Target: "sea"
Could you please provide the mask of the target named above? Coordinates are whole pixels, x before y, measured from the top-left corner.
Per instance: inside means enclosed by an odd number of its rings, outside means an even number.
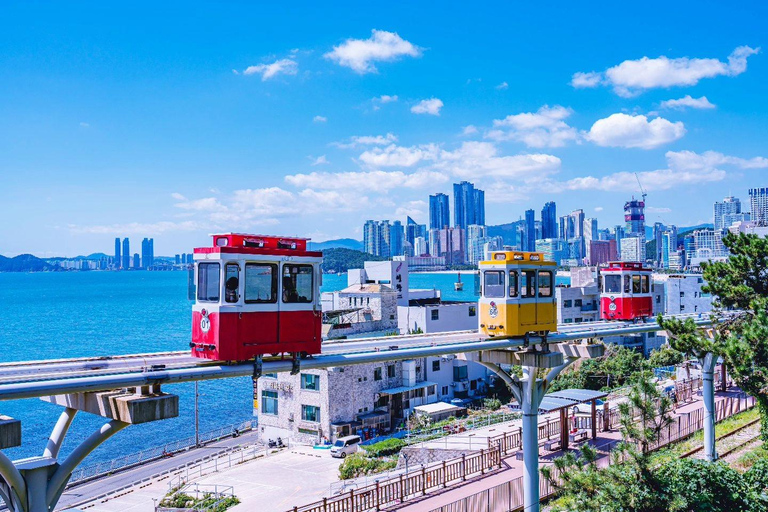
[[[15,273],[0,273],[0,289],[5,298],[0,304],[4,310],[0,318],[0,361],[37,360],[186,350],[191,336],[191,303],[188,299],[188,276],[186,272],[95,272]],[[194,436],[194,383],[164,385],[164,391],[180,395],[180,414],[177,418],[125,428],[87,457],[84,465],[102,462]],[[252,419],[252,389],[250,377],[199,382],[199,432],[210,431]],[[22,420],[22,446],[4,451],[12,460],[41,455],[51,430],[61,412],[61,407],[36,399],[0,401],[0,413]],[[473,273],[463,273],[464,291],[454,291],[457,273],[413,273],[409,275],[410,289],[438,289],[444,300],[476,300]],[[75,418],[61,452],[64,457],[105,422],[102,417],[80,412]],[[347,274],[325,274],[321,291],[336,291],[347,287]]]

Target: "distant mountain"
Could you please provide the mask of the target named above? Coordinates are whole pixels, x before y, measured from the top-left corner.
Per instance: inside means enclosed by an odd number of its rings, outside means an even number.
[[[83,259],[100,261],[103,258],[109,258],[110,256],[104,253],[94,253],[87,256],[81,257],[83,256],[79,256],[78,259]]]
[[[708,223],[704,223],[698,225],[687,227],[678,227],[678,234],[689,232],[696,230],[709,228],[712,229],[714,224]],[[646,239],[649,240],[653,238],[653,226],[646,226],[645,231],[646,229]]]
[[[342,273],[347,271],[352,268],[363,268],[365,261],[384,261],[388,258],[379,257],[360,251],[344,248],[330,248],[323,250],[323,259],[322,268],[325,273]]]
[[[322,251],[334,248],[340,248],[351,249],[357,251],[361,251],[363,248],[363,242],[349,238],[339,239],[330,240],[323,242],[309,242],[309,250]]]
[[[45,262],[46,261],[29,254],[24,254],[11,258],[0,256],[0,272],[28,272],[51,271],[59,270],[58,268]]]

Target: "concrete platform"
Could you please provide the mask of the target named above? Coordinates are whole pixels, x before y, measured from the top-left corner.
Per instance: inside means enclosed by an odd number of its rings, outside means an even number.
[[[125,390],[114,390],[116,391],[78,393],[41,397],[41,400],[51,403],[131,424],[139,424],[176,417],[179,413],[179,399],[177,395],[159,392],[139,395],[133,392]]]
[[[16,447],[21,445],[21,421],[8,416],[0,415],[0,449]]]

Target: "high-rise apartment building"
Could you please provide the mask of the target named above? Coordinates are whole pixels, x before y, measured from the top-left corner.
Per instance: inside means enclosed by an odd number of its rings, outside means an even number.
[[[558,221],[556,211],[556,202],[546,202],[541,212],[542,234],[542,239],[551,239],[558,238]]]
[[[724,198],[723,202],[714,202],[714,230],[722,230],[727,228],[731,224],[726,222],[725,216],[735,214],[741,213],[741,203],[739,199],[732,196]]]
[[[133,268],[136,269],[140,268],[141,263],[140,262],[140,257],[139,253],[134,253],[133,258]]]
[[[749,190],[751,213],[751,221],[755,222],[757,226],[763,227],[768,226],[768,188],[757,188]]]
[[[149,238],[144,238],[142,242],[141,253],[141,267],[147,269],[151,268],[154,264],[154,260],[153,239]]]
[[[469,263],[476,264],[484,258],[484,245],[490,240],[487,236],[487,228],[483,225],[471,224],[467,229],[467,258]]]
[[[408,215],[405,227],[405,239],[411,246],[415,246],[415,238],[421,237],[426,239],[427,235],[427,226],[416,223],[409,215]]]
[[[404,254],[404,243],[405,239],[404,228],[401,221],[397,220],[392,223],[390,230],[390,256],[399,256]]]
[[[620,256],[622,252],[621,242],[625,236],[625,232],[624,227],[620,225],[616,225],[614,228],[614,238],[617,244],[617,252]]]
[[[535,251],[543,253],[544,260],[548,261],[552,261],[560,265],[564,259],[568,258],[568,249],[564,240],[557,238],[546,238],[542,239],[536,240],[535,245]]]
[[[364,238],[363,243],[364,247],[364,251],[370,254],[387,258],[391,257],[390,249],[391,247],[391,227],[388,220],[381,221],[367,220],[363,230]]]
[[[121,269],[129,269],[131,265],[130,247],[129,239],[124,237],[122,244],[122,258]]]
[[[450,221],[449,198],[446,194],[438,193],[434,195],[430,195],[429,202],[429,226],[430,230],[435,229],[441,229],[450,226]]]
[[[722,241],[723,232],[718,230],[710,229],[695,230],[693,234],[695,250],[695,257],[704,260],[710,258],[718,258],[727,256],[727,250]]]
[[[441,256],[445,258],[445,263],[449,265],[465,264],[466,260],[466,245],[465,231],[460,228],[445,228],[438,230],[430,231],[430,254],[433,256]]]
[[[473,184],[467,181],[463,181],[454,185],[454,227],[458,227],[466,230],[470,224],[485,225],[485,220],[484,191],[475,188]]]
[[[592,266],[605,264],[612,261],[616,261],[618,255],[616,249],[617,245],[615,240],[588,240],[586,242],[588,250],[587,263]]]
[[[621,240],[621,260],[627,262],[644,262],[646,258],[645,236],[637,236],[627,236]]]
[[[536,232],[535,225],[535,212],[532,208],[525,212],[525,227],[522,250],[527,251],[534,251],[535,249]]]
[[[645,205],[644,201],[641,201],[633,199],[625,203],[624,207],[626,228],[626,236],[642,234],[643,240],[645,239],[645,220],[644,213]]]
[[[121,250],[121,241],[119,237],[115,238],[114,255],[114,262],[113,264],[115,269],[119,269],[122,265]]]

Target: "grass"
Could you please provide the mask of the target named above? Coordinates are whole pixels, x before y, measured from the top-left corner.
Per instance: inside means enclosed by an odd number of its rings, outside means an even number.
[[[735,469],[741,472],[743,472],[751,468],[758,460],[768,458],[768,450],[765,445],[761,443],[757,446],[741,456],[734,462],[730,465]]]

